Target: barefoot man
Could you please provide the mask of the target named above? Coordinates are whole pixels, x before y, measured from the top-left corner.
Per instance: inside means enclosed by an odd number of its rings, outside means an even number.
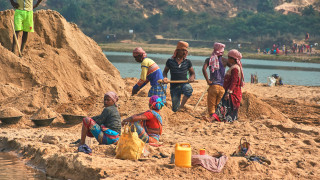
[[[186,58],[188,54],[188,52],[187,48],[190,47],[188,43],[183,41],[179,41],[176,49],[173,56],[169,59],[167,60],[165,68],[163,72],[164,80],[165,84],[168,80],[167,79],[167,74],[170,69],[171,80],[188,80],[189,82],[193,82],[195,78],[195,73],[192,64],[190,60]],[[172,110],[175,112],[179,110],[179,109],[183,109],[185,104],[192,94],[193,90],[190,84],[188,83],[171,83],[170,86],[170,92],[172,100]],[[183,93],[183,97],[180,105],[181,96]],[[188,71],[190,75],[189,80],[188,78]]]
[[[34,6],[33,4],[33,0],[17,0],[17,2],[13,1],[15,0],[10,0],[10,1],[12,5],[15,9],[14,20],[15,32],[18,39],[21,31],[23,31],[21,48],[20,52],[22,53],[27,41],[28,36],[28,32],[34,32],[33,15],[33,9],[37,7],[41,2],[43,0],[38,0],[36,4]],[[16,44],[15,37],[13,37],[12,52],[14,53],[16,48]]]

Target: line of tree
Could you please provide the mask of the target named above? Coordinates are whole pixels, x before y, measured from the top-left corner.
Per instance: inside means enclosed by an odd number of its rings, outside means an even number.
[[[46,2],[47,8],[55,10],[61,13],[67,20],[78,24],[82,31],[99,42],[105,41],[108,34],[126,35],[130,29],[134,30],[137,38],[148,40],[156,34],[160,34],[169,38],[179,38],[188,39],[192,38],[196,35],[197,39],[208,40],[226,40],[230,38],[234,41],[260,41],[266,38],[273,39],[282,38],[286,40],[295,38],[302,39],[307,31],[311,36],[320,35],[320,17],[318,12],[311,5],[306,7],[301,11],[303,15],[293,14],[284,15],[275,11],[271,0],[259,0],[257,8],[257,12],[246,10],[239,12],[237,16],[232,18],[224,17],[214,17],[205,12],[197,13],[187,12],[169,4],[164,0],[153,1],[153,3],[157,3],[157,7],[163,9],[163,13],[150,16],[147,18],[144,17],[142,10],[133,9],[127,4],[123,4],[116,0],[110,0],[106,1],[100,0],[50,0]],[[1,1],[0,6],[0,10],[11,7],[8,1]]]

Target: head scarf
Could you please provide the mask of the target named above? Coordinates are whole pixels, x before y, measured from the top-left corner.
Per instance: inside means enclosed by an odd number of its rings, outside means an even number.
[[[116,93],[111,91],[107,92],[104,96],[104,97],[109,96],[115,104],[115,106],[119,106],[115,103],[118,101],[118,97]]]
[[[220,68],[218,57],[219,56],[221,56],[223,54],[225,45],[221,43],[214,43],[213,47],[214,49],[211,56],[209,60],[209,65],[211,68],[212,73],[216,70]]]
[[[244,77],[243,72],[242,65],[241,61],[242,55],[238,50],[234,49],[233,49],[229,51],[228,56],[233,58],[236,59],[236,63],[239,65],[241,73],[241,86],[244,86]]]
[[[156,95],[154,95],[150,97],[149,101],[149,105],[150,109],[155,110],[160,110],[164,105],[161,98]]]
[[[185,59],[186,58],[188,54],[188,50],[186,49],[190,46],[189,45],[188,43],[183,41],[179,41],[177,44],[176,50],[175,50],[173,55],[172,58],[176,58],[177,54],[177,50],[180,49],[187,50],[187,52],[185,56],[182,58]]]
[[[142,55],[142,59],[146,58],[147,56],[146,52],[140,47],[138,47],[134,49],[133,52],[133,56],[135,56]]]

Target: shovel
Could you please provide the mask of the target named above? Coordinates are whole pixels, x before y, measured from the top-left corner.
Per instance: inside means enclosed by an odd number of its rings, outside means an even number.
[[[205,90],[202,94],[195,106],[193,110],[194,112],[197,107],[199,103],[202,99],[207,91],[208,91],[209,87],[208,85]]]
[[[168,80],[167,83],[198,83],[198,81],[194,81],[190,82],[187,80]],[[158,83],[164,83],[164,82],[161,78],[159,81],[158,79]]]
[[[16,44],[18,49],[19,55],[19,57],[23,57],[22,56],[20,49],[20,48],[17,37],[15,32],[14,25],[11,19],[10,20],[13,30],[13,32]]]

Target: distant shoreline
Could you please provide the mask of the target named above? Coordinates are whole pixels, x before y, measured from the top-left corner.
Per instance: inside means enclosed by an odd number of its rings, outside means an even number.
[[[136,47],[141,47],[148,53],[149,53],[172,54],[176,47],[177,46],[166,44],[151,44],[136,42],[124,42],[120,43],[100,43],[99,45],[103,51],[127,52],[132,52],[132,50]],[[290,54],[286,56],[284,55],[277,55],[279,56],[268,54],[263,54],[242,52],[243,56],[243,58],[248,59],[266,60],[287,61],[301,62],[312,63],[320,63],[320,55],[314,55],[316,54],[308,55],[310,54],[294,55]],[[212,48],[202,48],[190,47],[189,49],[189,53],[193,55],[202,56],[210,56],[212,52]],[[226,51],[224,55],[226,55]]]

